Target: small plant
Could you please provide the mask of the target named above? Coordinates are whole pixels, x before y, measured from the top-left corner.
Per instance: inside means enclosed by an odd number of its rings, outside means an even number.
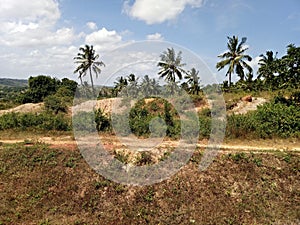
[[[94,183],[95,189],[98,190],[104,187],[108,187],[110,184],[111,183],[107,180],[102,180],[104,181],[98,181]]]
[[[76,159],[74,157],[70,157],[66,163],[65,162],[65,166],[71,168],[75,168],[76,166]]]
[[[288,154],[284,156],[283,159],[286,163],[290,163],[291,161],[291,156],[292,155]]]
[[[246,160],[247,158],[245,153],[243,151],[242,153],[238,153],[232,154],[230,152],[229,157],[230,158],[234,161],[237,162],[243,161],[241,160]]]
[[[253,161],[254,162],[256,166],[261,167],[262,165],[262,159],[258,158],[254,158]]]
[[[120,194],[121,193],[123,193],[126,189],[124,185],[120,184],[119,184],[115,186],[115,191]]]
[[[152,157],[150,153],[148,152],[142,152],[140,156],[137,160],[136,165],[139,166],[148,165],[153,163]]]
[[[147,202],[152,202],[154,198],[155,193],[154,193],[153,189],[150,189],[146,194],[144,197],[144,200]]]
[[[115,150],[114,155],[115,155],[114,157],[121,162],[125,164],[127,164],[129,160],[129,155],[123,152],[116,152]]]
[[[169,158],[171,154],[170,152],[164,152],[163,156],[160,158],[160,161],[163,161]]]

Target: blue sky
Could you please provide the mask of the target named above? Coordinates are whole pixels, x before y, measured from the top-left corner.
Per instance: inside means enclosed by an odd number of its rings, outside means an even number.
[[[1,0],[0,13],[0,60],[1,72],[0,77],[21,78],[43,74],[59,77],[77,78],[73,73],[75,67],[73,60],[80,46],[86,43],[94,45],[100,56],[104,56],[114,49],[125,44],[146,40],[161,40],[174,43],[189,49],[199,56],[217,76],[220,81],[225,79],[225,71],[218,73],[214,67],[218,60],[217,55],[226,50],[227,36],[247,37],[248,52],[253,58],[251,64],[256,71],[257,67],[258,56],[268,50],[278,51],[279,56],[283,55],[288,44],[293,43],[300,46],[300,0],[281,1],[277,0],[165,0],[108,0],[34,0],[30,1],[20,0]]]

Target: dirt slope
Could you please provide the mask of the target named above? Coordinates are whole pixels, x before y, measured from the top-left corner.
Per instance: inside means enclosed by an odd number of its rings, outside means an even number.
[[[10,113],[13,112],[18,113],[16,112],[23,113],[38,112],[42,110],[44,105],[44,103],[29,103],[25,104],[18,106],[17,107],[5,110],[0,110],[0,115],[2,115],[6,113]]]

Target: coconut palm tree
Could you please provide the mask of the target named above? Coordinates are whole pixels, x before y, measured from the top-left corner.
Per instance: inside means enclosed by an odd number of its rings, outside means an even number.
[[[276,69],[275,67],[276,67],[275,65],[277,53],[274,55],[273,51],[268,51],[267,50],[266,55],[261,54],[260,57],[261,57],[258,64],[260,66],[258,70],[258,79],[263,78],[267,80],[271,79],[274,77],[274,73]]]
[[[75,63],[80,65],[75,69],[74,73],[79,73],[79,78],[82,85],[82,77],[84,77],[88,71],[89,72],[93,93],[95,96],[94,81],[93,83],[92,70],[95,74],[97,79],[98,78],[98,74],[102,73],[101,72],[100,66],[105,66],[105,64],[101,61],[97,61],[99,57],[99,56],[95,51],[92,44],[90,47],[89,45],[85,45],[85,47],[81,47],[79,48],[79,52],[75,58],[74,56]]]
[[[252,67],[247,64],[245,60],[250,61],[253,59],[248,55],[244,52],[249,49],[244,45],[247,39],[246,37],[243,37],[241,42],[239,43],[238,37],[234,36],[232,37],[227,37],[228,41],[227,45],[228,51],[218,56],[219,58],[224,59],[216,64],[216,68],[220,71],[222,69],[226,66],[228,66],[228,70],[226,74],[227,77],[228,75],[229,83],[229,88],[231,84],[231,77],[234,72],[239,76],[242,81],[243,81],[245,77],[244,68],[246,68],[250,74],[252,71]]]
[[[182,62],[182,55],[181,57],[182,52],[181,51],[176,55],[175,49],[171,48],[167,48],[167,50],[163,52],[160,56],[160,62],[158,63],[158,67],[160,67],[160,71],[159,72],[160,78],[165,78],[166,81],[170,83],[175,84],[176,79],[176,75],[180,81],[183,77],[183,74],[187,74],[183,68],[186,64]],[[172,88],[172,93],[174,92],[174,88]]]
[[[199,70],[198,72],[195,68],[192,68],[191,71],[189,71],[185,77],[186,80],[187,78],[187,84],[191,85],[190,86],[189,89],[189,93],[198,95],[200,91],[200,79],[198,75],[199,74]]]
[[[127,79],[122,76],[118,78],[117,77],[117,81],[113,83],[115,84],[114,91],[116,95],[122,91],[122,89],[128,85],[128,83]]]
[[[133,74],[130,74],[127,78],[128,83],[128,87],[127,92],[128,96],[133,97],[137,97],[139,91],[138,84],[139,77],[137,77]]]
[[[160,90],[160,86],[158,82],[153,78],[154,79],[150,79],[148,75],[145,75],[142,81],[140,86],[141,88],[141,90],[145,96],[148,96],[155,95],[159,94]]]

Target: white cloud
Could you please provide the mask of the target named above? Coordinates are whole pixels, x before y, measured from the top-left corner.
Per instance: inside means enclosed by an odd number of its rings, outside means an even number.
[[[24,23],[28,23],[30,21],[38,21],[49,24],[50,23],[55,23],[60,17],[60,12],[58,6],[58,2],[54,0],[33,0],[29,1],[11,0],[1,0],[0,11],[0,21],[6,20],[11,21],[18,21],[22,20]]]
[[[101,28],[103,29],[94,32],[86,36],[85,41],[88,44],[94,45],[95,49],[102,52],[105,51],[109,51],[114,49],[120,45],[121,43],[122,45],[122,37],[121,35],[116,32],[118,31],[112,30],[110,31],[105,28]]]
[[[98,28],[96,23],[93,22],[89,22],[85,25],[87,25],[89,29],[93,30],[97,30]]]
[[[160,33],[157,33],[153,34],[147,35],[147,40],[160,40],[160,41],[164,40],[164,39]]]
[[[0,11],[0,47],[1,51],[0,58],[1,58],[0,67],[3,71],[2,76],[25,78],[31,75],[46,74],[63,77],[72,75],[74,68],[73,57],[76,55],[78,48],[73,46],[75,41],[80,39],[79,35],[75,33],[72,27],[67,27],[59,26],[58,22],[61,15],[59,8],[59,1],[55,0],[33,0],[29,1],[11,0],[1,0]]]
[[[67,44],[76,38],[72,28],[61,28],[55,29],[55,25],[60,18],[60,14],[58,2],[55,0],[33,0],[29,1],[11,0],[1,0],[0,11],[0,45],[11,47],[29,47],[33,46],[46,45],[50,46]]]
[[[155,0],[136,0],[131,6],[128,0],[124,2],[123,11],[133,18],[144,21],[148,24],[163,23],[163,22],[175,19],[176,17],[184,11],[185,7],[189,6],[198,8],[202,6],[204,0],[165,0],[161,1]]]

